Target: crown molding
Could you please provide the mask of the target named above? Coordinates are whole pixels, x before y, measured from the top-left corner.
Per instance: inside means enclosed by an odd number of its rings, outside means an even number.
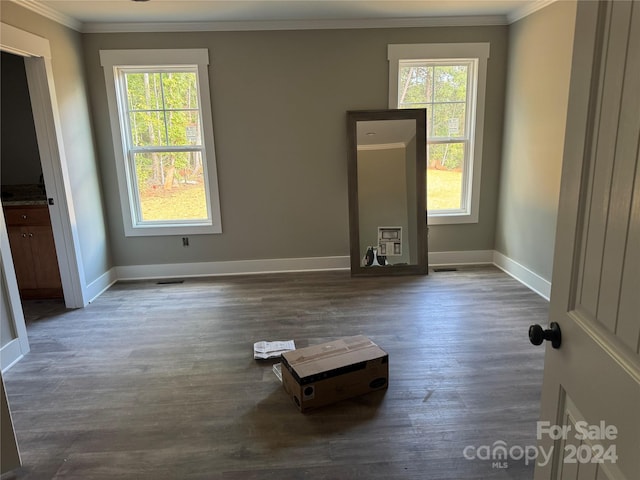
[[[79,32],[82,32],[83,23],[58,11],[33,0],[9,0],[20,6],[36,13],[42,16]]]
[[[542,9],[558,0],[538,0],[532,3],[526,3],[526,4],[507,15],[508,24],[511,24]]]
[[[220,31],[300,30],[337,29],[396,28],[448,27],[509,25],[548,6],[558,0],[538,0],[532,3],[526,3],[520,8],[507,15],[473,16],[458,16],[374,19],[293,20],[257,21],[226,21],[192,22],[83,22],[33,0],[9,0],[12,2],[49,19],[82,33],[128,33]]]
[[[226,31],[298,30],[338,29],[396,28],[427,27],[480,26],[507,25],[507,17],[503,15],[493,16],[428,17],[412,18],[382,19],[321,20],[317,19],[310,20],[250,21],[186,22],[155,22],[133,23],[84,23],[82,29],[82,33],[171,32]]]

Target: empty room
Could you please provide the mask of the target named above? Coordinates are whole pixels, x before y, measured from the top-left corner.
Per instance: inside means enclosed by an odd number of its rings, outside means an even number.
[[[590,479],[632,480],[640,477],[640,175],[638,166],[640,130],[640,2],[540,0],[466,1],[345,1],[0,0],[1,184],[2,189],[0,365],[2,370],[0,479]]]

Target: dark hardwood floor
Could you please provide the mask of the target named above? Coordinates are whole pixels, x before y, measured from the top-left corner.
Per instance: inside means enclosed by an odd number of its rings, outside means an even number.
[[[495,468],[490,460],[464,458],[465,446],[482,447],[502,440],[509,447],[535,445],[544,349],[530,345],[526,331],[531,323],[547,324],[548,303],[496,268],[486,267],[411,277],[351,278],[347,271],[187,279],[183,283],[159,285],[151,281],[116,284],[85,309],[66,311],[40,303],[40,311],[27,313],[31,353],[6,373],[5,380],[24,466],[16,473],[19,479],[453,479],[532,479],[533,465],[509,458],[507,468]],[[305,414],[298,412],[272,372],[271,362],[257,362],[252,359],[252,343],[259,340],[294,339],[299,347],[357,334],[366,334],[390,354],[390,383],[388,391],[369,394]]]

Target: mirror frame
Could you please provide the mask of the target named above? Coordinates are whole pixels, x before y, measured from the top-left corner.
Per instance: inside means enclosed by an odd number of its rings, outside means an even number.
[[[348,163],[349,230],[350,234],[350,263],[352,276],[411,275],[428,273],[427,229],[426,214],[426,109],[402,109],[347,111]],[[360,248],[358,189],[357,132],[357,121],[374,121],[376,120],[416,120],[416,179],[417,211],[416,226],[418,258],[417,264],[377,267],[363,267]]]

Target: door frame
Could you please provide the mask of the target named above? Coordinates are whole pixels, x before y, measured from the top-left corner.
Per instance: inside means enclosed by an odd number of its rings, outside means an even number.
[[[0,50],[24,57],[28,87],[31,100],[38,147],[40,155],[44,179],[48,197],[53,199],[54,205],[49,205],[49,210],[64,296],[65,303],[68,308],[80,308],[88,305],[88,299],[78,235],[73,207],[68,171],[53,78],[52,60],[49,40],[1,22]],[[7,289],[8,303],[11,305],[14,329],[22,345],[20,356],[29,351],[19,293],[15,276],[11,254],[8,248],[8,237],[4,217],[0,223],[0,235],[2,243],[2,274]],[[2,370],[13,363],[19,358],[9,359],[9,355],[3,355]]]
[[[0,296],[6,297],[6,305],[8,316],[8,320],[12,328],[14,337],[8,342],[0,348],[0,368],[3,373],[30,351],[23,311],[19,295],[19,292],[13,262],[10,251],[9,240],[5,223],[4,214],[0,214]]]
[[[88,305],[86,298],[84,272],[75,220],[67,165],[53,78],[52,59],[49,40],[3,23],[0,41],[0,49],[24,57],[26,74],[33,113],[37,140],[48,197],[54,199],[54,205],[49,205],[52,226],[63,288],[65,303],[68,308],[79,308]]]

